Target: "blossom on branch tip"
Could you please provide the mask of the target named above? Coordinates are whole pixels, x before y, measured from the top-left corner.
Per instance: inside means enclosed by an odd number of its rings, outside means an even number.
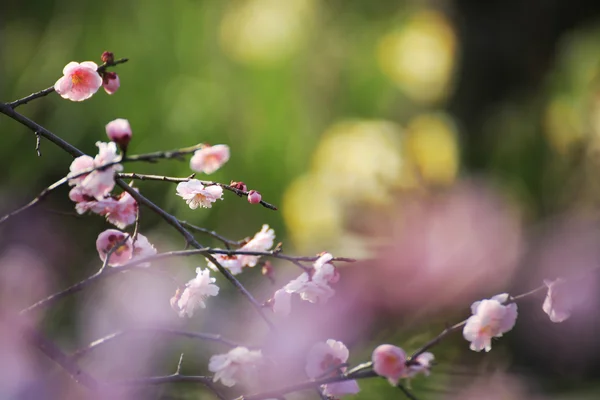
[[[504,305],[508,299],[508,294],[504,293],[472,304],[471,308],[473,316],[469,317],[463,329],[463,335],[465,339],[471,342],[470,349],[478,352],[482,350],[491,351],[491,339],[494,337],[500,337],[514,327],[517,316],[517,305],[514,303]]]
[[[110,95],[114,94],[119,88],[120,86],[120,80],[118,74],[114,72],[105,72],[103,75],[102,79],[103,83],[103,87],[106,93]]]
[[[133,244],[131,239],[126,233],[113,229],[109,229],[99,234],[99,235],[96,241],[96,247],[100,258],[104,263],[109,253],[110,253],[108,264],[113,267],[122,265],[128,262],[131,258],[133,254]]]
[[[121,150],[125,152],[132,137],[132,130],[128,120],[126,119],[118,118],[108,123],[105,128],[108,137],[111,141],[116,143],[121,149]]]
[[[260,350],[250,350],[245,347],[239,346],[224,354],[220,354],[211,356],[208,367],[210,371],[214,373],[213,382],[221,381],[224,386],[231,387],[241,381],[256,379],[258,376],[258,368],[263,361],[263,357]]]
[[[98,66],[93,62],[86,61],[81,63],[71,62],[66,65],[63,70],[63,76],[55,83],[54,88],[57,93],[62,97],[74,101],[82,101],[91,97],[102,85],[103,81],[97,71]]]
[[[212,207],[212,203],[219,199],[222,199],[223,189],[217,185],[204,186],[199,180],[193,179],[187,182],[182,182],[177,185],[177,195],[184,199],[191,209],[195,209],[199,207],[210,208]]]
[[[262,198],[261,194],[258,192],[254,190],[250,190],[247,197],[249,203],[252,204],[258,204],[261,202]]]
[[[206,174],[210,174],[216,171],[230,159],[230,151],[228,146],[223,144],[211,146],[207,145],[196,151],[194,153],[190,160],[190,167],[193,171],[202,172]]]
[[[196,270],[197,276],[186,284],[185,288],[180,294],[179,291],[172,300],[171,304],[181,317],[187,316],[192,317],[195,309],[199,307],[202,308],[206,308],[205,299],[210,296],[217,296],[219,292],[219,287],[213,283],[217,280],[210,277],[210,270],[198,268]]]
[[[343,374],[347,368],[344,364],[348,361],[349,353],[347,347],[341,342],[330,339],[325,342],[321,342],[314,345],[308,353],[305,369],[306,374],[309,378],[314,379],[337,376]],[[325,394],[331,396],[338,396],[348,394],[356,394],[360,390],[355,380],[349,380],[340,382],[330,383],[322,386]]]
[[[406,363],[407,359],[405,351],[399,347],[388,344],[384,344],[379,346],[373,351],[372,356],[373,370],[379,375],[387,378],[391,385],[396,386],[401,378],[406,376],[408,369]]]
[[[553,281],[544,280],[544,284],[548,287],[548,291],[542,307],[544,312],[548,315],[551,321],[557,323],[562,322],[569,318],[574,307],[580,302],[578,293],[574,293],[573,289],[568,287],[568,283],[563,278],[559,278]]]

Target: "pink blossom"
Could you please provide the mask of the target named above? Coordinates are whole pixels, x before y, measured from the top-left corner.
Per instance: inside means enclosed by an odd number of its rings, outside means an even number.
[[[219,287],[213,283],[217,280],[210,277],[210,270],[198,268],[196,270],[197,276],[186,284],[186,287],[180,295],[176,295],[172,300],[172,305],[181,317],[187,316],[192,317],[196,308],[206,308],[205,299],[210,296],[217,296],[219,292]]]
[[[278,289],[275,293],[273,297],[273,312],[278,315],[287,316],[291,313],[291,294],[283,289]]]
[[[247,197],[249,203],[252,204],[258,204],[261,202],[262,198],[262,197],[259,192],[258,192],[254,190],[250,190]]]
[[[307,376],[312,379],[321,378],[325,376],[336,376],[346,371],[346,367],[341,365],[347,362],[349,356],[349,352],[346,346],[341,342],[330,339],[325,342],[321,342],[314,345],[310,350],[308,354],[305,369]],[[346,381],[333,383],[322,386],[326,395],[338,396],[346,394],[354,394],[358,392],[359,388],[356,382]]]
[[[119,77],[116,73],[112,72],[105,72],[103,78],[103,87],[106,93],[110,95],[114,94],[119,88],[120,86],[120,81]]]
[[[274,243],[275,236],[274,231],[266,224],[264,224],[259,232],[255,234],[253,238],[240,248],[240,250],[249,251],[264,252],[270,250]],[[261,256],[240,255],[240,261],[243,266],[254,267],[258,262]]]
[[[96,144],[99,148],[99,152],[93,160],[88,156],[80,156],[73,161],[70,167],[70,172],[68,176],[70,177],[69,184],[78,186],[81,190],[81,193],[95,198],[99,200],[107,196],[114,187],[114,173],[123,169],[120,164],[114,164],[100,169],[104,165],[120,161],[120,157],[117,153],[117,149],[115,143],[107,143],[97,142]],[[79,176],[82,172],[94,168],[98,168],[92,172]]]
[[[97,71],[98,66],[93,62],[88,61],[83,63],[71,62],[66,65],[63,70],[63,76],[55,83],[54,88],[61,97],[74,101],[82,101],[91,97],[102,85],[103,81]]]
[[[208,367],[210,371],[215,373],[213,379],[214,383],[220,380],[224,386],[231,387],[243,380],[247,380],[256,379],[258,375],[258,368],[264,360],[260,350],[249,350],[248,348],[239,346],[231,350],[225,354],[214,355],[210,358]]]
[[[314,303],[324,303],[336,293],[329,285],[338,281],[339,276],[335,268],[330,262],[334,257],[329,253],[325,253],[318,258],[313,265],[313,272],[311,276],[306,272],[302,273],[299,277],[285,285],[283,289],[290,294],[295,293],[299,295],[304,300]]]
[[[109,139],[113,142],[117,143],[122,150],[126,151],[128,145],[132,137],[132,130],[128,120],[119,118],[109,122],[106,126],[106,132]]]
[[[107,255],[117,244],[119,247],[111,253],[108,265],[113,266],[119,266],[128,262],[131,258],[133,254],[133,244],[131,238],[126,234],[120,231],[113,229],[107,229],[98,236],[96,243],[96,247],[100,257],[103,262],[106,260]]]
[[[192,178],[189,182],[180,182],[177,187],[177,195],[184,199],[191,209],[195,209],[199,207],[210,208],[212,207],[212,203],[219,199],[222,199],[223,189],[217,185],[205,186],[198,180]]]
[[[122,192],[117,202],[114,200],[111,202],[99,201],[98,204],[106,203],[106,205],[103,212],[96,211],[95,208],[91,209],[101,215],[106,215],[107,221],[114,225],[120,229],[123,229],[135,222],[138,210],[138,205],[135,199],[127,192]]]
[[[498,295],[486,300],[478,301],[472,304],[471,309],[473,314],[467,321],[463,330],[463,335],[465,339],[471,342],[470,349],[476,351],[484,350],[491,351],[491,339],[494,337],[500,337],[514,327],[517,316],[517,306],[514,302],[507,305],[503,305],[508,299],[508,293]]]
[[[240,261],[240,256],[236,255],[217,254],[213,254],[213,256],[217,261],[220,265],[227,269],[234,275],[241,274],[243,266]],[[207,260],[208,267],[215,271],[219,270],[218,269],[213,262]]]
[[[384,344],[379,346],[374,350],[372,355],[373,369],[379,375],[387,378],[391,385],[396,386],[401,378],[406,376],[408,369],[406,365],[406,354],[402,348],[388,344]]]
[[[571,283],[562,278],[559,278],[553,281],[544,280],[544,284],[548,287],[547,295],[543,304],[543,310],[549,317],[551,321],[557,323],[562,322],[569,318],[573,309],[584,302],[584,295],[585,291],[582,291]]]
[[[157,250],[149,241],[146,236],[145,236],[140,233],[138,233],[133,244],[133,255],[132,260],[140,259],[152,256],[157,254]],[[150,265],[150,262],[138,264],[139,266],[146,267]]]
[[[430,372],[431,365],[435,357],[432,353],[428,352],[424,352],[416,357],[411,363],[408,368],[407,377],[411,378],[419,373],[423,373],[424,375],[429,376]]]
[[[208,145],[196,151],[190,160],[190,167],[193,171],[202,172],[206,174],[210,174],[216,171],[229,160],[230,152],[228,145],[222,145],[208,146]]]

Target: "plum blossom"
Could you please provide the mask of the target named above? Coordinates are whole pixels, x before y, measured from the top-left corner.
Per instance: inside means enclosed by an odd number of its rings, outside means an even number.
[[[157,250],[149,241],[146,236],[145,236],[140,233],[138,233],[133,243],[133,253],[132,260],[134,260],[149,257],[157,254]],[[149,261],[148,263],[142,263],[138,265],[144,267],[150,265]]]
[[[218,185],[205,186],[201,181],[194,179],[189,180],[191,181],[179,183],[177,187],[177,195],[184,199],[191,209],[195,209],[199,207],[210,208],[212,207],[212,203],[219,199],[222,199],[223,189]]]
[[[189,316],[187,317],[192,317],[195,309],[199,307],[206,308],[205,299],[210,296],[217,296],[219,292],[219,287],[213,283],[217,280],[210,277],[210,270],[198,268],[196,270],[197,276],[186,284],[185,288],[182,293],[178,292],[171,300],[171,305],[178,313],[180,317]]]
[[[241,273],[243,266],[238,255],[213,254],[213,256],[219,264],[230,271],[232,275],[236,275]],[[216,271],[218,270],[216,266],[213,262],[206,260],[208,261],[208,265],[212,270]]]
[[[312,379],[321,378],[328,376],[337,376],[346,371],[346,367],[341,365],[347,362],[349,356],[349,352],[346,346],[341,342],[330,339],[325,342],[316,343],[308,352],[305,370],[307,376]],[[348,394],[356,394],[360,390],[355,379],[323,385],[322,387],[326,395],[337,396]]]
[[[478,352],[484,349],[488,353],[491,349],[491,339],[494,337],[500,337],[514,327],[517,316],[517,305],[514,303],[504,305],[508,299],[508,294],[504,293],[472,304],[471,309],[473,315],[467,320],[463,330],[463,335],[465,339],[471,342],[470,349]]]
[[[290,314],[291,310],[291,294],[284,289],[280,289],[275,292],[273,297],[272,304],[274,313],[279,315],[286,316]]]
[[[336,283],[340,278],[335,268],[330,262],[334,257],[328,253],[324,253],[317,259],[313,265],[313,269],[311,277],[307,272],[302,273],[299,277],[293,280],[283,287],[286,292],[291,294],[295,293],[300,295],[301,299],[314,303],[324,303],[336,293],[328,284]]]
[[[71,62],[66,65],[63,70],[63,77],[57,80],[54,86],[55,91],[62,97],[74,101],[82,101],[91,97],[102,85],[103,81],[101,77],[97,72],[98,65],[93,62],[88,61],[80,63]]]
[[[105,128],[108,138],[113,142],[117,143],[122,150],[126,151],[128,145],[132,137],[132,130],[128,120],[126,119],[118,118],[108,123]]]
[[[411,378],[415,376],[419,373],[423,373],[424,375],[429,376],[430,372],[431,365],[435,357],[432,353],[428,352],[424,352],[416,357],[411,363],[408,367],[407,377]]]
[[[258,192],[254,190],[250,190],[248,194],[247,199],[250,204],[258,204],[261,202],[262,198],[261,194]]]
[[[122,192],[117,200],[111,198],[112,202],[104,201],[98,201],[97,206],[92,208],[92,211],[98,214],[106,216],[108,222],[121,229],[134,223],[135,222],[138,210],[138,205],[135,199],[127,192]],[[107,206],[102,210],[99,208],[104,204],[111,204]]]
[[[230,159],[230,151],[228,146],[220,144],[212,146],[207,145],[196,151],[190,160],[190,167],[193,171],[202,172],[206,174],[210,174],[216,171]]]
[[[107,265],[113,266],[113,267],[122,265],[128,262],[131,258],[133,254],[133,244],[131,239],[127,234],[115,229],[109,229],[99,234],[96,243],[96,247],[100,258],[104,263],[108,254],[108,253],[112,251]],[[115,246],[118,246],[115,250]]]
[[[583,301],[582,292],[578,291],[572,287],[569,287],[569,283],[564,278],[559,278],[553,281],[543,280],[548,289],[547,295],[543,304],[543,310],[549,317],[551,321],[557,323],[562,322],[569,318],[573,309]]]
[[[78,157],[70,164],[69,185],[80,187],[80,194],[90,196],[100,200],[107,196],[114,187],[115,183],[114,178],[114,173],[122,170],[122,166],[118,163],[121,157],[117,153],[117,148],[114,142],[109,143],[97,142],[96,145],[99,149],[98,155],[93,159],[86,155]],[[93,168],[98,168],[92,172],[82,175],[83,172]],[[117,163],[106,167],[99,168],[103,166],[112,163]]]
[[[259,232],[256,233],[253,238],[240,248],[240,250],[247,251],[251,251],[264,252],[270,250],[274,244],[275,236],[274,230],[266,224],[264,224]],[[254,267],[258,262],[261,256],[240,255],[240,261],[243,266]]]
[[[373,370],[379,375],[387,378],[391,385],[396,386],[401,378],[406,376],[408,369],[406,364],[407,358],[404,350],[396,346],[388,344],[384,344],[379,346],[373,351],[372,356]]]
[[[243,267],[254,267],[258,262],[261,256],[241,255],[233,255],[215,254],[214,256],[219,263],[230,271],[234,275],[238,274],[242,272]],[[262,227],[261,231],[257,232],[252,239],[251,239],[238,250],[243,251],[251,251],[264,252],[270,250],[273,245],[275,237],[274,230],[270,228],[266,223]],[[216,266],[212,262],[208,261],[208,265],[212,270],[217,270]]]
[[[220,380],[224,386],[231,387],[243,380],[255,379],[257,376],[258,368],[263,361],[263,357],[260,350],[249,350],[248,348],[239,346],[224,354],[213,355],[210,359],[208,369],[215,374],[212,381],[216,382]]]
[[[103,87],[106,93],[110,95],[114,94],[119,88],[120,86],[120,80],[118,75],[114,72],[105,72],[102,79],[103,81]]]

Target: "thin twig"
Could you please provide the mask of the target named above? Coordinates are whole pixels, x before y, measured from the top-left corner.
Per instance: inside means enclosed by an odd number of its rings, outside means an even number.
[[[77,359],[87,354],[97,348],[124,336],[129,336],[139,334],[158,334],[168,336],[179,336],[194,339],[216,342],[232,347],[237,347],[242,346],[249,347],[223,337],[219,334],[215,334],[194,332],[158,327],[139,327],[115,332],[105,336],[92,342],[86,346],[79,349],[72,353],[71,356]]]
[[[203,185],[208,186],[219,186],[226,190],[230,191],[241,197],[243,196],[247,197],[250,191],[245,191],[229,185],[221,183],[209,181],[200,181]],[[276,206],[262,200],[261,199],[260,204],[267,208],[273,210],[279,210]]]
[[[243,241],[237,241],[231,240],[219,234],[214,231],[194,225],[186,221],[179,220],[180,224],[192,230],[204,233],[209,235],[223,242],[226,247],[229,248],[229,245],[238,246],[243,246]]]
[[[40,157],[42,156],[41,151],[41,137],[36,131],[36,144],[35,148],[37,156]]]
[[[133,173],[119,173],[115,175],[119,178],[124,179],[151,180],[158,181],[163,181],[175,183],[187,182],[194,178],[196,174],[192,174],[189,176],[184,178],[168,177],[169,176],[152,175]]]
[[[405,386],[399,383],[397,386],[403,393],[408,399],[413,400],[418,400],[416,396],[409,391]]]

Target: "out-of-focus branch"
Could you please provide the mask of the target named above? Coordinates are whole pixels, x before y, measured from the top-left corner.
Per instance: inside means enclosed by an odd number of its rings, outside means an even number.
[[[166,336],[174,336],[216,342],[232,347],[244,346],[250,348],[250,347],[225,338],[222,335],[215,334],[185,331],[167,328],[157,327],[139,327],[115,332],[96,340],[72,353],[70,357],[77,359],[87,354],[95,349],[113,341],[121,337],[143,334],[158,334]]]
[[[44,97],[51,93],[55,92],[54,86],[50,87],[42,90],[31,94],[23,98],[6,104],[8,106],[13,109],[19,106],[27,103],[38,98]],[[106,62],[98,67],[97,70],[98,73],[104,72],[108,67],[110,67],[127,62],[128,60],[126,57],[121,59],[115,60],[108,62]]]

